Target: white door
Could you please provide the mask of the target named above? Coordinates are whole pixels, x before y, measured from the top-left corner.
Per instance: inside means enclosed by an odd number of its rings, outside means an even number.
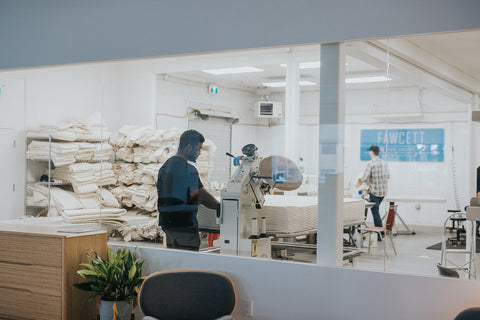
[[[7,77],[1,76],[0,79],[0,178],[0,201],[2,208],[0,211],[0,220],[17,218],[24,215],[25,175],[25,145],[24,132],[25,110],[25,81],[23,78]]]
[[[0,128],[0,148],[2,156],[0,158],[0,172],[1,176],[0,181],[0,202],[2,206],[2,212],[0,216],[0,219],[11,219],[19,216],[19,212],[17,212],[14,200],[16,197],[15,189],[18,187],[15,184],[15,173],[17,169],[15,158],[16,158],[16,151],[14,146],[15,136],[15,131],[12,129]]]

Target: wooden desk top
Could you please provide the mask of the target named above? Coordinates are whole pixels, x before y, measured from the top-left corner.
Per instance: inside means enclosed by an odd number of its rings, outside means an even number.
[[[81,225],[77,226],[73,225],[69,226],[44,225],[25,222],[26,223],[0,222],[0,232],[15,233],[38,235],[48,235],[54,237],[59,237],[66,238],[83,236],[87,235],[96,234],[106,233],[105,230],[98,229],[94,229],[90,227],[86,227]]]

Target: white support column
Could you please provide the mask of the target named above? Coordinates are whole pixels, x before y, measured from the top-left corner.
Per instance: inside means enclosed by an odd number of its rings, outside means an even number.
[[[468,139],[469,144],[467,162],[467,172],[466,172],[468,191],[469,193],[466,199],[468,203],[471,197],[476,196],[477,190],[476,191],[477,171],[477,167],[480,165],[478,157],[479,152],[478,147],[479,139],[477,138],[478,126],[480,126],[472,121],[472,111],[480,109],[480,100],[478,94],[472,94],[471,103],[468,110],[467,119],[469,127],[469,135]]]
[[[299,87],[299,62],[294,58],[294,54],[292,52],[288,59],[286,69],[286,82],[285,105],[285,147],[285,156],[295,161],[298,157],[296,143],[297,131],[298,129],[300,92]]]
[[[317,248],[317,264],[341,266],[343,257],[343,183],[344,125],[344,89],[345,77],[344,73],[345,59],[343,44],[337,43],[321,45],[320,92],[319,141],[319,150],[318,221]]]

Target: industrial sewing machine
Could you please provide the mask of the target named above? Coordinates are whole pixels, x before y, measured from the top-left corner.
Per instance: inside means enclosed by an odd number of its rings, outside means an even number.
[[[236,157],[228,153],[226,154],[234,158],[234,165],[238,167],[232,176],[225,190],[221,194],[221,209],[217,214],[217,222],[220,226],[220,239],[216,240],[215,246],[220,247],[221,254],[225,254],[271,258],[271,241],[266,232],[266,219],[262,215],[262,208],[265,201],[264,195],[269,193],[272,188],[276,187],[283,190],[294,190],[302,184],[303,176],[296,165],[289,159],[279,156],[273,156],[262,159],[257,154],[258,148],[251,143],[242,148],[242,156]]]

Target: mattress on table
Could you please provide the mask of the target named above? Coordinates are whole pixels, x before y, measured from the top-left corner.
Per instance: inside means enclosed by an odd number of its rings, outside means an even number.
[[[265,197],[265,202],[263,208],[259,210],[250,210],[242,214],[248,214],[248,218],[256,218],[260,220],[262,217],[266,217],[267,226],[267,233],[292,233],[301,232],[317,228],[317,197],[273,195],[269,195]],[[363,199],[344,198],[344,224],[350,224],[356,222],[360,222],[364,220],[365,205]],[[198,218],[200,228],[213,229],[220,229],[216,223],[215,218],[215,211],[199,205]]]

